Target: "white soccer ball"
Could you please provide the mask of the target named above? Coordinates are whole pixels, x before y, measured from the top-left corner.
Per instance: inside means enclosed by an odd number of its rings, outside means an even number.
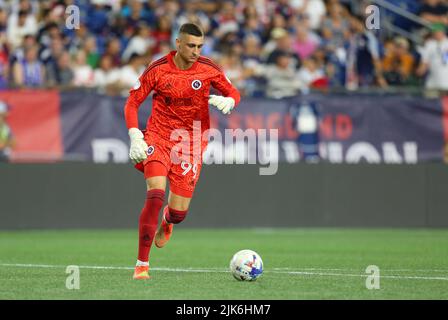
[[[263,269],[263,263],[261,258],[255,251],[249,250],[241,250],[235,254],[232,258],[230,262],[230,270],[232,274],[237,280],[242,281],[254,281],[262,275]]]

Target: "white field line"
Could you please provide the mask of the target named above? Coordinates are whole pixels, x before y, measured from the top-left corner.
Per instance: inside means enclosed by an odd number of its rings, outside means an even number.
[[[281,271],[300,271],[304,270],[309,271],[360,271],[360,269],[338,268],[314,268],[310,267],[292,268],[286,267],[284,268],[272,268],[272,270]],[[391,269],[387,268],[387,269],[380,268],[381,270],[389,272],[420,272],[447,273],[448,275],[448,269]]]
[[[315,270],[322,270],[319,272],[305,271],[305,269],[284,271],[276,269],[264,271],[266,273],[286,274],[293,275],[319,276],[342,277],[366,277],[370,274],[354,274],[344,273],[322,272],[326,270],[329,271],[336,269],[317,269]],[[229,271],[225,269],[209,268],[172,268],[156,267],[150,269],[153,271],[180,272],[205,273],[226,273]],[[448,277],[440,277],[442,276],[435,277],[431,276],[391,275],[385,275],[383,273],[379,275],[381,278],[396,279],[428,280],[435,280],[448,281]],[[22,264],[0,263],[0,267],[13,267],[36,268],[65,268],[68,266],[60,265],[34,264]],[[97,266],[79,265],[79,269],[119,270],[134,270],[134,267],[106,266]],[[337,269],[341,271],[349,271],[346,269]],[[386,272],[391,270],[382,270]],[[427,272],[432,270],[426,270]]]

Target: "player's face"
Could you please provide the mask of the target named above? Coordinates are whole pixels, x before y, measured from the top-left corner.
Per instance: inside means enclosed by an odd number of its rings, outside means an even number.
[[[176,40],[177,50],[183,60],[189,63],[193,63],[199,58],[204,41],[204,37],[199,37],[187,34],[181,34],[179,38]]]

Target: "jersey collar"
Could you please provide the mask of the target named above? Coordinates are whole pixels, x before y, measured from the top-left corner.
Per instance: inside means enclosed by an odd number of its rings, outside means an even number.
[[[176,51],[172,51],[167,55],[168,61],[171,67],[180,72],[188,72],[196,70],[198,63],[198,61],[194,62],[190,68],[183,70],[179,69],[174,62],[174,60],[173,60],[176,53]]]

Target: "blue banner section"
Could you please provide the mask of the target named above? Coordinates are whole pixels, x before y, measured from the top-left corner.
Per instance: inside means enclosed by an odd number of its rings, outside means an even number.
[[[421,97],[397,95],[311,95],[288,100],[252,99],[243,99],[237,109],[227,116],[222,115],[216,110],[211,110],[212,130],[208,133],[210,137],[209,147],[204,155],[204,163],[265,163],[276,161],[290,162],[323,160],[333,163],[415,163],[425,161],[442,161],[444,144],[443,109],[441,99],[428,99]],[[111,162],[121,163],[128,162],[128,139],[123,110],[126,98],[104,96],[91,92],[75,92],[61,93],[61,118],[65,159],[72,160],[94,161],[98,163]],[[140,108],[139,116],[140,128],[144,128],[151,109],[151,100],[149,97]]]

